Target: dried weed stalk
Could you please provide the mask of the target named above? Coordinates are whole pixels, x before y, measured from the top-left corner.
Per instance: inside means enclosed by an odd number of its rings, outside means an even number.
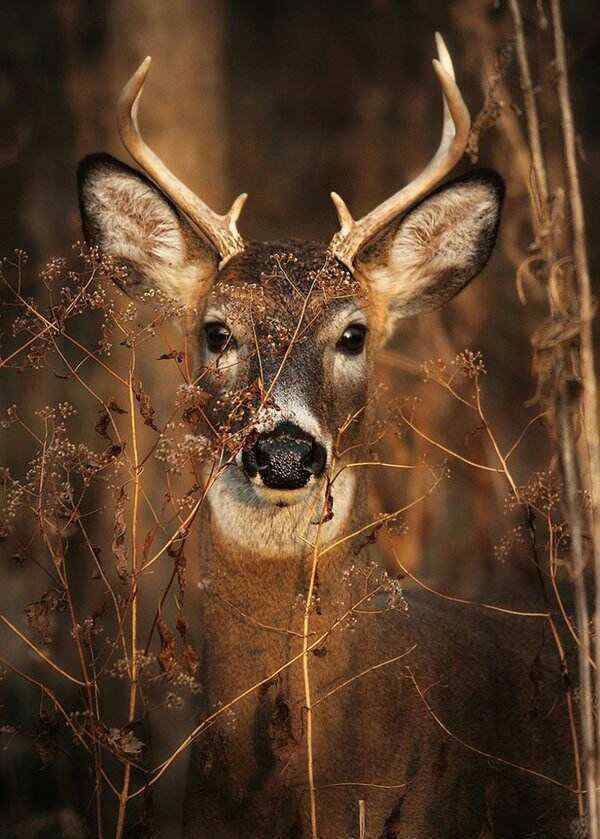
[[[535,335],[541,409],[503,445],[486,411],[483,356],[472,349],[422,366],[423,385],[446,393],[461,408],[468,431],[459,450],[423,425],[415,399],[391,399],[383,386],[374,397],[383,407],[348,464],[345,434],[357,417],[349,417],[338,431],[329,489],[344,469],[410,470],[422,476],[422,491],[390,512],[381,514],[326,546],[320,543],[321,524],[333,515],[331,491],[326,493],[312,550],[299,652],[199,721],[165,758],[156,764],[144,720],[151,707],[176,714],[191,695],[201,691],[198,655],[185,613],[186,567],[192,529],[212,484],[256,434],[257,419],[276,409],[271,394],[293,347],[309,335],[323,298],[353,294],[329,264],[314,276],[305,298],[294,285],[286,253],[275,258],[272,272],[285,276],[302,299],[293,329],[273,323],[270,337],[281,365],[267,386],[262,379],[223,395],[216,426],[207,414],[206,377],[216,370],[195,371],[187,335],[169,336],[169,324],[184,314],[173,302],[154,294],[143,310],[127,302],[114,287],[124,281],[119,268],[94,250],[79,247],[75,269],[67,260],[53,260],[38,277],[47,294],[43,305],[25,294],[26,257],[21,251],[4,261],[0,278],[14,315],[0,361],[4,376],[46,376],[63,382],[73,397],[31,412],[28,405],[11,405],[1,419],[2,432],[24,453],[22,466],[3,467],[0,476],[2,553],[16,569],[43,577],[45,588],[23,605],[21,622],[0,614],[2,625],[35,657],[35,675],[7,660],[2,665],[38,692],[52,718],[36,741],[41,760],[51,763],[61,736],[90,754],[97,837],[107,835],[107,795],[119,839],[130,822],[131,801],[144,797],[187,748],[224,714],[235,713],[235,706],[298,661],[304,678],[306,768],[313,838],[318,832],[312,736],[315,706],[375,668],[387,666],[410,651],[361,671],[318,698],[311,694],[311,652],[317,652],[332,633],[346,632],[352,621],[384,591],[393,608],[403,608],[400,580],[406,575],[431,593],[471,608],[494,610],[509,618],[543,621],[549,628],[561,665],[572,733],[573,791],[592,837],[598,837],[597,721],[594,710],[594,680],[600,672],[600,651],[593,653],[584,577],[587,525],[591,528],[596,572],[600,579],[599,466],[591,328],[592,310],[559,4],[553,0],[552,9],[573,221],[577,296],[569,269],[570,254],[559,252],[550,180],[546,171],[534,90],[518,1],[510,0],[532,152],[531,201],[535,242],[526,267],[547,288],[550,321]],[[449,462],[456,472],[472,472],[506,495],[507,532],[496,553],[504,559],[519,543],[528,553],[537,574],[544,608],[525,609],[455,597],[428,586],[397,558],[394,574],[372,569],[365,578],[364,593],[323,632],[315,633],[311,626],[319,561],[349,542],[357,555],[380,537],[399,545],[411,516],[450,476]],[[551,462],[546,471],[532,474],[517,454],[544,420],[554,420],[562,468]],[[404,464],[379,457],[379,443],[405,434],[418,436],[432,451],[432,461]],[[159,409],[160,395],[144,387],[139,358],[153,352],[156,364],[172,372],[178,384],[166,411]],[[262,294],[269,294],[268,275],[245,303],[245,312],[258,324]],[[569,676],[569,648],[578,651],[582,687],[577,696]],[[493,89],[477,136],[496,120],[501,104]],[[576,449],[580,391],[584,393],[586,448]],[[454,739],[407,668],[406,676],[441,729]],[[565,580],[575,583],[575,620],[562,594]],[[149,584],[161,565],[171,570],[159,593]],[[97,326],[93,343],[82,339],[91,318]],[[463,747],[498,763],[507,762],[463,742]],[[23,735],[7,722],[1,732],[12,739]],[[150,600],[152,621],[143,629],[142,612]],[[283,631],[239,612],[267,631]],[[360,832],[366,830],[366,810],[360,803]],[[596,637],[600,637],[600,605],[596,606]],[[106,701],[119,690],[119,703]]]

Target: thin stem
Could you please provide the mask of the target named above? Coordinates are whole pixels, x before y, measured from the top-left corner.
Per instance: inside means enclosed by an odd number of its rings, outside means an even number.
[[[59,674],[70,681],[84,688],[86,683],[73,676],[62,668],[47,655],[30,639],[13,624],[4,614],[0,613],[0,620],[6,625],[31,649],[47,664]]]
[[[477,412],[479,417],[485,428],[487,434],[491,442],[497,457],[501,465],[501,470],[504,474],[516,500],[520,502],[520,496],[514,480],[507,466],[506,461],[501,452],[498,444],[484,414],[481,402],[481,394],[478,381],[475,385]]]
[[[134,381],[135,365],[135,349],[132,348],[129,375],[129,401],[133,460],[132,464],[133,474],[133,488],[131,539],[131,612],[130,616],[131,626],[130,661],[131,679],[128,720],[131,725],[135,718],[138,683],[138,667],[137,644],[138,620],[137,539],[138,515],[140,487],[140,476],[136,416]],[[126,808],[128,800],[131,775],[131,763],[125,763],[123,782],[120,797],[115,839],[121,839],[125,825]]]
[[[460,744],[466,749],[484,758],[491,760],[541,779],[551,784],[566,790],[576,795],[580,794],[580,790],[571,787],[552,777],[533,769],[513,762],[494,754],[480,749],[465,741],[452,732],[433,709],[427,699],[424,692],[419,685],[412,671],[407,666],[407,671],[415,689],[429,714],[439,727],[452,739]]]
[[[415,643],[407,650],[401,654],[385,660],[369,667],[343,681],[313,702],[312,707],[315,707],[335,693],[344,688],[358,679],[363,677],[369,673],[396,662],[404,658],[416,649],[417,644]]]
[[[428,490],[414,500],[392,512],[375,519],[368,523],[338,539],[320,551],[319,557],[323,556],[339,547],[340,545],[373,528],[381,526],[387,522],[393,520],[403,513],[413,508],[434,492],[441,481],[443,477],[439,476]]]
[[[521,12],[518,0],[509,0],[509,5],[515,28],[515,40],[521,80],[521,88],[525,104],[525,109],[532,160],[543,206],[547,207],[548,191],[547,180],[544,162],[539,125],[537,106],[528,57]]]
[[[45,694],[46,694],[63,717],[76,738],[87,752],[91,751],[90,747],[82,735],[80,731],[74,724],[72,719],[52,690],[43,683],[37,680],[28,674],[22,671],[1,656],[0,659],[0,664],[9,669],[24,680],[37,687]],[[119,794],[110,779],[102,769],[102,776],[107,784],[116,795]]]
[[[303,621],[303,643],[302,647],[303,655],[302,661],[305,702],[306,748],[307,769],[312,839],[318,839],[317,819],[314,774],[313,735],[313,708],[312,704],[308,654],[310,623],[310,615],[318,566],[320,534],[323,517],[326,507],[326,500],[324,499],[322,510],[319,521],[312,558],[310,578],[306,599]]]
[[[583,386],[584,425],[589,463],[589,478],[591,502],[591,524],[596,592],[596,598],[594,619],[596,635],[595,653],[597,673],[600,666],[600,644],[598,640],[600,629],[600,496],[600,444],[597,384],[594,361],[593,334],[593,321],[594,309],[588,263],[586,229],[578,170],[575,128],[570,94],[562,16],[560,0],[551,0],[556,66],[558,73],[558,87],[566,165],[569,187],[575,268],[578,282],[581,347],[580,351]],[[596,752],[600,743],[600,720],[596,714]],[[596,753],[596,777],[594,787],[598,785],[599,760]],[[600,827],[597,823],[593,828],[593,836],[600,834]],[[596,806],[596,820],[600,814]]]
[[[474,467],[487,471],[498,473],[502,473],[505,471],[496,467],[490,467],[471,460],[450,449],[427,435],[409,420],[403,412],[401,412],[402,419],[416,434],[432,445],[454,458]]]
[[[504,456],[504,461],[506,463],[520,444],[531,426],[538,421],[548,415],[548,411],[543,411],[529,420],[522,431],[513,444]]]
[[[557,419],[559,426],[562,462],[565,477],[568,515],[571,533],[571,543],[574,560],[574,579],[575,603],[580,643],[578,647],[581,694],[580,710],[584,749],[584,764],[588,802],[588,822],[590,839],[598,839],[598,808],[596,778],[596,746],[594,736],[594,718],[592,676],[588,661],[591,655],[590,623],[584,575],[585,563],[583,552],[582,527],[579,492],[580,480],[575,453],[575,444],[573,439],[568,407],[565,403],[568,398],[561,387],[558,392]]]
[[[575,722],[573,703],[573,696],[566,657],[560,637],[553,619],[549,614],[548,621],[558,653],[561,667],[561,671],[565,688],[570,731],[572,745],[575,776],[577,790],[579,818],[583,817],[585,811],[583,803],[583,794],[581,766],[577,733]]]
[[[469,600],[445,594],[434,589],[429,586],[409,571],[400,561],[395,551],[392,551],[393,558],[403,574],[417,584],[420,588],[445,600],[463,605],[470,606],[519,617],[540,618],[548,619],[549,612],[534,612],[522,611],[476,601]]]

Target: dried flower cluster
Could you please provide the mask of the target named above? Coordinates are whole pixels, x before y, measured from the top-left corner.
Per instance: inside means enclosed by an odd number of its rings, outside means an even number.
[[[29,738],[43,764],[50,766],[66,743],[79,745],[92,755],[97,779],[106,771],[102,752],[144,771],[151,749],[137,714],[124,716],[128,692],[139,693],[146,705],[165,712],[189,713],[191,697],[203,694],[199,648],[188,627],[186,592],[190,532],[209,484],[254,439],[261,421],[278,417],[279,408],[261,380],[232,387],[218,367],[195,369],[191,329],[168,334],[169,323],[193,316],[160,294],[146,294],[141,306],[126,300],[114,287],[127,285],[124,271],[94,250],[77,246],[75,271],[66,260],[52,260],[38,276],[47,294],[45,306],[26,296],[25,254],[17,253],[3,264],[2,278],[14,303],[10,345],[2,348],[2,366],[13,375],[60,383],[55,401],[11,404],[0,418],[0,430],[20,454],[0,470],[0,544],[5,565],[15,574],[42,573],[43,583],[21,606],[24,644],[80,693],[74,701],[45,692],[43,713],[31,731],[5,720],[0,731],[6,739]],[[485,415],[480,380],[487,370],[480,352],[465,350],[449,361],[438,358],[421,366],[426,385],[446,389],[469,418],[464,437],[464,454],[429,436],[417,397],[393,397],[388,384],[373,384],[365,424],[360,415],[349,416],[333,436],[336,464],[354,460],[369,468],[392,466],[381,453],[389,443],[406,446],[415,439],[424,440],[432,451],[403,466],[425,475],[422,503],[450,474],[449,463],[487,470],[510,491],[505,535],[496,543],[495,556],[508,564],[517,546],[527,550],[530,535],[521,520],[525,512],[549,523],[553,567],[567,555],[571,537],[560,516],[562,490],[553,467],[516,485]],[[299,288],[297,257],[284,251],[276,254],[258,283],[220,289],[232,315],[253,322],[257,337],[283,364],[291,341],[307,341],[326,301],[360,295],[355,279],[333,259],[303,278],[311,293]],[[407,610],[403,580],[372,561],[371,546],[402,545],[412,525],[405,503],[399,511],[374,513],[372,523],[355,537],[349,550],[353,559],[343,574],[344,586],[372,596],[363,608],[372,613]],[[291,315],[265,318],[269,296],[283,279],[291,288]],[[309,600],[299,594],[297,609],[321,611],[318,578]],[[151,587],[158,560],[171,571],[170,579],[159,592]],[[321,521],[335,517],[335,479],[332,474]],[[150,358],[158,370],[159,387],[141,373],[141,360]],[[144,603],[154,616],[143,637],[136,615]],[[359,625],[359,614],[351,610],[339,626],[350,633]],[[233,731],[237,723],[234,707],[222,712]],[[327,656],[327,643],[313,649],[316,657]],[[169,379],[169,404],[160,387]],[[100,698],[119,695],[119,702],[102,702]],[[485,443],[487,461],[479,463]]]

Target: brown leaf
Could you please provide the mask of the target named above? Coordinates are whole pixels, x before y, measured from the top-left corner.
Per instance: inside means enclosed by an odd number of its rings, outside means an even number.
[[[136,737],[131,730],[124,728],[112,728],[108,731],[107,738],[107,743],[116,752],[126,755],[139,755],[145,747],[145,744]]]
[[[138,400],[140,413],[146,425],[150,427],[155,431],[158,432],[159,430],[155,424],[154,419],[156,412],[152,405],[150,395],[143,390],[141,382],[140,383],[138,391],[134,391],[137,402]]]
[[[162,617],[160,615],[157,619],[157,627],[160,639],[161,648],[158,654],[159,665],[168,678],[172,676],[177,666],[176,657],[176,645],[175,636]]]
[[[128,560],[125,548],[125,542],[127,529],[125,516],[127,507],[128,498],[125,486],[121,486],[115,510],[114,525],[112,545],[112,552],[115,557],[117,574],[122,581],[126,580],[128,576]]]
[[[124,445],[116,444],[111,444],[102,454],[102,458],[105,463],[108,463],[118,457],[123,451]]]
[[[119,406],[114,399],[111,399],[108,406],[110,411],[122,415],[127,413],[127,411]]]
[[[187,536],[187,531],[182,534],[177,536],[171,543],[167,549],[167,553],[171,558],[178,559],[181,557],[185,544]]]
[[[95,431],[102,437],[108,440],[112,440],[108,432],[108,428],[110,424],[110,417],[108,412],[103,410],[100,414],[100,416],[97,422],[94,427]]]
[[[177,361],[177,363],[181,364],[185,358],[185,354],[181,351],[173,350],[168,353],[161,354],[158,358],[158,360],[168,360],[173,359]]]
[[[185,668],[192,676],[197,673],[199,666],[199,655],[195,649],[189,642],[184,645],[182,655]]]
[[[54,616],[56,613],[64,611],[65,598],[63,593],[57,589],[50,589],[37,601],[32,602],[25,606],[24,612],[29,627],[40,636],[44,644],[50,644],[52,641],[52,636],[55,629],[55,621]]]
[[[185,642],[187,633],[187,623],[184,617],[180,613],[176,620],[176,627],[181,637]]]
[[[332,520],[334,516],[333,505],[333,496],[331,490],[331,484],[328,478],[327,480],[325,494],[325,502],[322,515],[319,520],[312,522],[313,524],[318,525]]]
[[[160,525],[160,522],[155,522],[146,534],[143,545],[142,552],[144,562],[146,562],[148,558],[148,553],[155,539],[158,529]]]

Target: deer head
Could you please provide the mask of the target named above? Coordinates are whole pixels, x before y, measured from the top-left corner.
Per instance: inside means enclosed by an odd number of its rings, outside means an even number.
[[[196,339],[197,364],[213,395],[212,416],[217,426],[228,410],[226,397],[260,382],[260,410],[254,415],[250,434],[209,496],[216,511],[230,519],[223,529],[237,529],[237,541],[257,539],[253,521],[279,522],[282,541],[290,529],[290,518],[278,519],[280,508],[297,507],[297,521],[306,525],[315,518],[314,499],[322,498],[338,432],[353,416],[349,434],[357,434],[369,392],[373,359],[400,319],[444,305],[480,272],[490,255],[497,233],[504,186],[499,175],[483,169],[439,186],[464,153],[470,128],[469,114],[456,83],[451,59],[441,37],[437,35],[438,59],[433,62],[442,89],[444,105],[442,136],[437,152],[419,176],[363,218],[354,220],[341,197],[331,194],[342,226],[328,245],[302,242],[257,243],[244,241],[236,226],[246,195],[239,196],[225,215],[217,214],[181,183],[142,139],[137,122],[138,107],[150,60],[144,61],[123,90],[118,107],[118,122],[122,141],[145,175],[102,153],[83,159],[79,171],[80,204],[86,238],[129,268],[126,290],[134,294],[157,288],[197,312],[191,330]],[[334,521],[327,526],[338,530],[353,503],[354,480],[351,469],[336,484]]]

